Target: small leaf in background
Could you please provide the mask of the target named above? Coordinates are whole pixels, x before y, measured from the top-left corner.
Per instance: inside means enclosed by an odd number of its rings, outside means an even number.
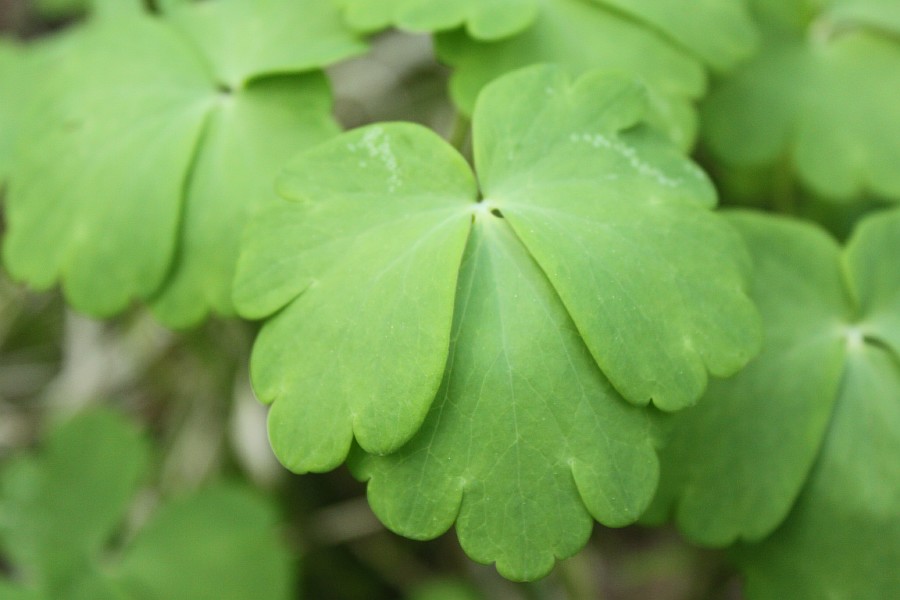
[[[484,90],[474,117],[475,162],[482,200],[469,167],[453,149],[426,129],[408,124],[377,125],[350,132],[297,158],[282,179],[281,189],[290,202],[261,214],[247,231],[234,292],[244,316],[276,315],[264,325],[253,351],[251,374],[261,400],[271,403],[269,435],[277,455],[294,471],[330,469],[344,460],[352,435],[371,456],[361,458],[356,473],[370,480],[369,497],[378,515],[392,528],[416,539],[437,536],[457,521],[463,548],[481,562],[497,561],[502,574],[521,580],[545,575],[556,557],[570,556],[586,542],[594,518],[617,526],[635,520],[651,497],[657,479],[653,428],[643,404],[675,410],[693,403],[705,388],[708,372],[724,377],[748,361],[759,345],[757,315],[743,288],[748,258],[736,232],[710,210],[717,200],[708,179],[670,143],[640,124],[645,109],[643,87],[629,80],[597,72],[574,82],[558,67],[535,67],[512,74]]]
[[[464,112],[471,113],[479,90],[490,81],[509,71],[534,63],[555,62],[576,74],[595,69],[617,70],[641,79],[649,88],[651,95],[649,119],[684,148],[691,144],[695,135],[696,119],[693,102],[705,93],[706,79],[703,58],[718,68],[728,66],[752,52],[755,40],[754,29],[740,1],[718,0],[687,8],[664,0],[633,2],[614,0],[542,0],[540,12],[534,24],[519,35],[491,43],[471,39],[461,31],[442,34],[437,39],[437,54],[455,69],[451,83],[452,98]]]
[[[244,600],[250,598],[273,600],[292,597],[293,564],[285,550],[275,527],[277,516],[271,506],[255,493],[241,486],[220,484],[171,501],[160,508],[129,544],[116,571],[119,583],[134,593],[135,597],[171,600],[194,600],[206,598],[221,600]]]
[[[836,1],[813,14],[790,17],[767,8],[761,9],[764,40],[758,55],[722,81],[702,107],[703,136],[714,156],[727,164],[743,167],[766,167],[786,159],[801,181],[818,195],[835,200],[852,201],[871,194],[895,201],[900,200],[900,171],[895,167],[900,159],[900,103],[896,102],[900,81],[900,43],[872,19],[861,20],[855,9],[868,5],[864,2]],[[800,0],[791,0],[784,5],[801,6]],[[876,14],[887,16],[893,13],[879,9]]]
[[[445,30],[465,25],[469,35],[476,39],[491,40],[506,37],[519,32],[531,25],[538,11],[539,0],[333,0],[342,8],[348,24],[355,29],[364,32],[373,32],[393,26],[412,31],[431,32]]]
[[[689,538],[705,544],[725,545],[740,539],[750,542],[738,547],[739,563],[746,568],[751,599],[847,597],[852,598],[887,598],[900,582],[893,567],[900,559],[900,468],[896,459],[900,446],[900,322],[900,281],[895,266],[900,251],[900,210],[868,217],[858,226],[843,254],[834,241],[814,227],[768,216],[739,213],[731,217],[746,239],[756,263],[753,293],[764,319],[766,340],[762,353],[734,378],[714,383],[698,406],[673,416],[673,442],[662,454],[662,480],[650,521],[659,520],[673,504],[677,523]]]
[[[473,587],[464,580],[447,580],[432,582],[420,586],[407,596],[407,600],[483,600],[483,596],[476,591]]]
[[[101,553],[117,530],[134,495],[145,477],[149,464],[148,447],[141,434],[119,416],[105,411],[85,414],[60,426],[50,433],[39,455],[19,457],[3,467],[0,494],[0,543],[6,556],[12,561],[25,579],[33,582],[47,594],[61,593],[77,579]]]
[[[293,563],[276,530],[277,516],[268,501],[256,492],[235,484],[217,484],[162,504],[136,533],[120,531],[125,514],[149,466],[147,441],[124,419],[111,411],[95,410],[78,415],[51,431],[37,456],[19,456],[4,466],[0,478],[0,546],[15,575],[12,581],[0,581],[0,598],[39,598],[75,600],[169,600],[190,599],[243,600],[250,597],[272,600],[291,598]]]
[[[24,121],[22,152],[12,179],[7,205],[9,228],[4,243],[4,260],[13,277],[43,289],[59,280],[71,305],[97,317],[121,312],[132,300],[153,298],[155,313],[167,324],[180,327],[196,324],[210,312],[231,315],[230,289],[240,234],[246,215],[270,196],[273,176],[289,156],[338,132],[330,116],[330,95],[321,74],[305,72],[363,51],[364,46],[340,26],[338,11],[325,2],[226,0],[174,6],[163,17],[135,14],[95,20],[71,32],[65,60],[54,60],[37,85],[34,116]]]

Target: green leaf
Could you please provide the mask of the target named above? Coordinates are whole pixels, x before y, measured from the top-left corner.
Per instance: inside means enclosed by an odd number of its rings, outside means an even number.
[[[297,73],[329,65],[365,51],[366,47],[343,26],[339,13],[325,0],[218,0],[213,2],[175,5],[167,13],[176,26],[184,31],[187,38],[196,43],[204,56],[208,58],[217,81],[233,88],[245,86],[249,80],[267,75]]]
[[[707,64],[720,71],[728,70],[750,55],[757,45],[757,32],[746,5],[742,0],[712,0],[686,5],[665,0],[592,0],[597,3],[623,12],[653,28],[660,31],[689,50]]]
[[[345,460],[353,434],[368,451],[379,453],[394,451],[417,430],[439,386],[447,357],[455,281],[471,217],[467,212],[478,192],[466,161],[434,134],[418,125],[376,125],[350,132],[302,156],[285,172],[281,192],[300,204],[275,206],[263,213],[248,230],[236,282],[236,303],[244,316],[258,319],[289,305],[262,328],[250,362],[255,391],[263,402],[275,402],[269,416],[269,433],[274,450],[284,464],[294,471],[329,470]]]
[[[10,171],[17,130],[19,126],[19,116],[22,110],[21,98],[19,84],[21,56],[21,50],[17,45],[0,37],[0,186],[3,186]]]
[[[223,98],[217,111],[209,116],[200,154],[195,158],[188,195],[181,219],[181,238],[170,277],[159,294],[152,298],[152,310],[162,321],[174,326],[187,326],[201,321],[210,309],[221,315],[232,315],[231,285],[236,267],[241,227],[249,212],[276,200],[273,183],[284,163],[300,148],[314,145],[337,134],[339,129],[329,116],[331,99],[327,83],[320,73],[301,76],[270,78],[253,84],[240,92]]]
[[[829,0],[829,13],[832,19],[844,23],[855,23],[892,33],[900,33],[900,5],[893,0]]]
[[[249,598],[272,600],[291,598],[292,563],[284,551],[276,527],[277,516],[268,502],[257,494],[238,486],[221,484],[170,502],[161,508],[138,534],[126,551],[116,575],[117,581],[136,598],[157,598],[169,600],[191,600],[199,598],[214,597],[220,600],[243,600]]]
[[[149,466],[147,440],[119,415],[102,410],[92,410],[71,419],[49,434],[37,456],[20,456],[5,464],[0,475],[0,545],[4,553],[4,561],[17,576],[16,584],[0,582],[0,598],[42,598],[66,600],[188,599],[214,597],[224,600],[257,597],[276,600],[291,597],[292,562],[279,537],[274,509],[263,496],[235,484],[219,484],[163,504],[140,530],[123,532],[118,528]]]
[[[362,32],[373,32],[392,26],[419,32],[432,32],[454,28],[465,24],[468,32],[474,39],[489,40],[498,39],[520,32],[532,23],[538,11],[538,0],[333,0],[341,7],[350,26]]]
[[[254,3],[243,0],[226,0],[173,7],[167,20],[145,16],[122,16],[89,24],[68,40],[66,61],[52,61],[34,103],[42,109],[26,121],[21,160],[12,178],[8,204],[9,231],[4,243],[5,263],[14,277],[42,289],[60,280],[70,304],[91,315],[106,316],[122,310],[134,299],[160,295],[155,312],[166,323],[177,326],[193,325],[211,310],[226,315],[233,312],[229,296],[240,233],[247,214],[270,195],[273,174],[295,151],[329,138],[337,129],[330,116],[330,99],[322,76],[295,73],[360,51],[363,47],[348,33],[341,34],[327,24],[338,19],[336,10],[321,2],[302,10],[287,0]],[[306,29],[293,27],[302,14],[305,26],[323,25],[320,32],[301,38]],[[268,30],[263,42],[256,31]],[[168,275],[173,289],[165,289]]]
[[[786,159],[803,183],[817,193],[836,200],[851,200],[869,194],[900,201],[900,173],[895,167],[900,158],[900,113],[895,92],[900,84],[900,44],[894,39],[841,20],[824,10],[813,19],[789,24],[767,25],[761,52],[715,90],[703,108],[703,135],[714,155],[730,165],[745,167],[765,167]]]
[[[466,113],[471,113],[479,90],[486,84],[504,73],[530,64],[548,62],[559,63],[575,74],[594,69],[616,70],[641,79],[651,91],[651,120],[682,146],[689,146],[694,138],[696,120],[692,103],[705,92],[706,80],[702,62],[687,49],[695,48],[704,56],[714,56],[713,64],[723,67],[752,51],[755,34],[739,2],[713,0],[687,10],[664,0],[642,0],[638,2],[615,0],[541,0],[539,15],[531,27],[515,37],[490,43],[471,39],[462,32],[449,32],[436,38],[439,57],[456,69],[451,82],[451,93],[456,104]]]
[[[397,453],[383,457],[363,456],[355,474],[369,481],[368,498],[376,514],[391,530],[415,538],[435,538],[454,524],[463,550],[477,562],[496,562],[500,573],[515,580],[533,580],[548,573],[556,560],[573,555],[586,543],[593,526],[593,517],[608,525],[623,525],[635,520],[651,497],[657,480],[657,464],[648,414],[622,400],[599,371],[550,283],[504,221],[488,214],[477,219],[461,272],[452,348],[444,383],[421,432]]]
[[[648,521],[661,521],[671,509],[680,528],[691,540],[708,545],[728,545],[738,539],[759,540],[769,534],[786,516],[798,496],[821,444],[839,385],[846,352],[845,332],[853,311],[840,268],[838,244],[815,227],[750,213],[736,213],[731,216],[752,251],[755,268],[751,293],[763,317],[765,342],[763,351],[746,368],[730,379],[712,381],[704,398],[695,407],[674,416],[672,439],[662,454],[662,480]]]
[[[900,368],[896,355],[868,342],[848,351],[842,386],[823,448],[802,495],[787,521],[768,539],[757,545],[740,546],[735,554],[739,567],[745,572],[747,595],[750,600],[845,598],[891,598],[900,587],[900,515],[897,510],[900,500],[900,414]]]
[[[51,433],[41,454],[35,457],[23,457],[5,467],[0,482],[0,538],[6,555],[15,562],[27,577],[52,596],[74,583],[110,539],[148,467],[148,449],[142,436],[120,417],[112,413],[99,411],[85,414],[69,421]]]
[[[357,473],[371,479],[369,491],[374,508],[390,527],[412,537],[433,537],[456,521],[464,548],[479,561],[497,561],[502,573],[519,580],[545,574],[555,557],[575,553],[589,536],[593,516],[616,526],[634,520],[649,500],[657,479],[652,430],[647,413],[623,400],[675,409],[691,403],[702,393],[708,371],[724,375],[740,368],[758,347],[758,317],[742,286],[747,257],[737,233],[709,210],[716,201],[708,180],[670,144],[640,125],[645,100],[640,85],[615,76],[595,74],[573,82],[557,67],[534,67],[510,75],[484,90],[474,117],[475,163],[483,199],[477,203],[475,179],[459,154],[426,129],[408,124],[378,125],[350,132],[298,158],[282,180],[281,191],[292,201],[261,215],[247,230],[235,291],[237,305],[247,317],[274,315],[263,327],[251,358],[251,376],[261,400],[273,403],[268,426],[274,451],[292,471],[323,470],[343,461],[352,436],[373,456],[361,458]]]
[[[641,117],[641,87],[596,73],[570,85],[561,70],[539,67],[496,82],[480,99],[475,116],[475,159],[486,204],[500,210],[556,288],[599,366],[628,401],[638,404],[652,403],[665,410],[677,410],[693,403],[704,392],[708,372],[720,377],[736,372],[758,351],[757,313],[744,294],[744,271],[749,261],[737,234],[708,210],[716,204],[715,192],[702,172],[668,143],[646,128],[634,127]],[[654,339],[653,345],[638,341]]]
[[[856,231],[843,253],[831,239],[809,226],[759,215],[736,215],[733,219],[747,239],[757,265],[753,290],[765,322],[766,341],[761,355],[737,376],[712,386],[698,407],[675,416],[673,443],[662,455],[662,481],[652,520],[674,503],[679,525],[692,539],[721,546],[737,539],[762,542],[740,545],[736,555],[747,574],[749,598],[886,598],[898,584],[895,566],[900,556],[900,519],[895,508],[900,500],[900,471],[896,458],[900,445],[900,363],[896,349],[900,285],[894,261],[900,236],[900,210],[869,217]]]

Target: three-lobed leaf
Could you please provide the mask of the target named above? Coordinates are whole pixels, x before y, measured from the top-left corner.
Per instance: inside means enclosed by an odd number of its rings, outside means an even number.
[[[326,470],[343,462],[353,438],[371,455],[357,461],[358,474],[370,480],[370,499],[390,527],[414,537],[432,537],[457,522],[464,548],[480,561],[495,561],[510,578],[535,578],[550,569],[554,557],[571,555],[585,542],[593,517],[614,525],[633,521],[648,502],[657,479],[652,426],[639,406],[651,402],[670,411],[689,405],[703,392],[708,372],[725,376],[743,366],[759,345],[757,316],[742,287],[747,258],[737,234],[712,212],[716,195],[703,174],[668,142],[641,124],[645,99],[638,83],[599,73],[572,82],[558,67],[536,67],[512,74],[484,90],[473,121],[476,179],[462,157],[430,131],[410,124],[382,124],[355,130],[298,157],[283,175],[280,190],[291,202],[262,213],[247,230],[234,293],[241,314],[256,318],[271,314],[254,347],[250,371],[260,399],[271,404],[268,429],[275,452],[292,471]]]
[[[136,298],[153,299],[157,315],[169,325],[193,325],[208,312],[233,313],[229,291],[237,255],[237,243],[245,216],[272,195],[271,183],[280,165],[298,150],[336,134],[327,87],[321,75],[300,73],[359,52],[364,47],[342,27],[336,9],[320,2],[226,0],[174,6],[162,18],[138,14],[96,19],[70,36],[65,60],[54,60],[37,86],[35,116],[26,120],[21,152],[11,184],[8,205],[9,232],[4,241],[4,260],[12,275],[39,288],[60,280],[70,304],[93,315],[113,315]]]
[[[674,416],[672,444],[662,453],[662,479],[651,519],[656,520],[672,505],[678,525],[691,539],[717,546],[745,540],[736,554],[747,572],[750,598],[881,597],[898,582],[890,566],[900,557],[900,520],[893,509],[900,497],[900,474],[895,457],[900,444],[899,365],[896,358],[900,343],[900,282],[893,259],[900,251],[900,212],[894,211],[863,220],[843,252],[833,240],[812,226],[743,212],[732,216],[753,254],[755,269],[752,292],[763,317],[766,337],[762,353],[735,377],[712,384],[701,404]]]

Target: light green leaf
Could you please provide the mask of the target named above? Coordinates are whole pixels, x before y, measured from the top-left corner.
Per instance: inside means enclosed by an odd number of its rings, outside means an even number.
[[[575,75],[594,69],[614,70],[642,80],[650,90],[652,122],[682,145],[689,145],[694,136],[695,116],[691,103],[705,91],[706,81],[702,66],[686,53],[645,27],[587,0],[541,0],[541,10],[533,26],[511,39],[488,43],[470,39],[463,32],[450,32],[437,37],[437,54],[455,69],[450,90],[456,104],[465,112],[471,114],[479,91],[488,83],[505,73],[531,64],[550,62],[562,65]]]
[[[661,32],[688,49],[707,64],[718,70],[728,70],[750,55],[757,43],[757,32],[743,0],[705,0],[688,4],[679,3],[668,0],[592,0],[597,3],[623,12]]]
[[[19,86],[20,66],[22,60],[20,47],[10,41],[0,38],[0,187],[4,184],[10,170],[13,156],[13,149],[19,125],[19,116],[23,110],[22,99]]]
[[[135,299],[162,293],[156,312],[168,325],[191,326],[211,310],[227,315],[233,312],[228,298],[241,230],[247,214],[271,195],[272,175],[296,151],[330,137],[335,131],[327,89],[320,75],[282,74],[289,69],[301,70],[360,51],[361,47],[348,33],[341,37],[326,27],[318,37],[283,39],[286,34],[258,36],[259,29],[279,30],[300,12],[313,24],[339,18],[325,2],[303,11],[285,0],[267,2],[254,19],[244,19],[244,12],[259,6],[246,0],[184,5],[172,11],[175,26],[165,19],[146,16],[123,16],[91,23],[78,31],[67,44],[66,61],[52,61],[36,95],[34,116],[26,120],[21,160],[12,178],[8,204],[9,231],[4,243],[5,263],[14,277],[42,289],[60,280],[70,304],[97,317],[115,314]],[[165,290],[166,277],[171,276],[173,290]]]
[[[815,192],[829,198],[848,201],[870,193],[900,201],[900,173],[895,167],[900,158],[900,114],[895,92],[900,86],[900,45],[896,40],[862,27],[837,21],[827,12],[820,12],[815,18],[788,25],[789,19],[767,26],[762,51],[715,90],[703,109],[704,136],[715,156],[732,165],[744,167],[765,167],[787,158],[801,181]]]
[[[456,275],[471,217],[467,211],[477,196],[476,184],[463,158],[430,131],[415,125],[376,125],[351,132],[306,154],[289,167],[280,187],[283,193],[301,204],[276,206],[262,215],[248,231],[236,283],[236,303],[244,316],[261,317],[289,305],[263,327],[252,356],[251,371],[257,395],[265,402],[275,402],[269,416],[269,432],[274,450],[284,464],[295,471],[330,470],[345,460],[353,434],[368,451],[379,453],[394,451],[417,430],[439,386],[447,356]]]
[[[900,5],[894,0],[829,0],[829,17],[839,22],[860,24],[877,29],[882,29],[892,33],[900,33]]]
[[[271,204],[276,198],[273,183],[286,160],[296,153],[297,148],[314,145],[337,134],[339,129],[328,115],[331,108],[331,97],[325,78],[318,73],[301,76],[270,78],[253,84],[240,92],[223,97],[217,110],[209,116],[200,154],[196,159],[181,220],[181,240],[170,277],[160,294],[152,299],[153,312],[164,322],[174,326],[189,326],[202,320],[210,309],[221,315],[232,315],[231,285],[237,262],[239,233],[248,213],[256,207]]]
[[[693,403],[704,390],[708,372],[721,377],[735,372],[758,351],[757,313],[744,294],[744,272],[747,259],[738,235],[707,210],[715,205],[715,193],[704,174],[667,143],[643,128],[631,128],[641,115],[640,87],[595,75],[586,76],[570,87],[559,70],[537,68],[497,82],[481,96],[475,117],[475,159],[486,204],[500,210],[556,288],[598,364],[624,397],[635,404],[653,403],[664,410],[677,410]]]
[[[303,72],[331,64],[365,51],[366,47],[343,26],[339,13],[327,0],[217,0],[213,2],[176,5],[167,12],[175,26],[184,30],[188,38],[198,45],[203,55],[208,58],[217,81],[236,89],[243,87],[252,79],[267,75]]]
[[[276,527],[277,516],[265,499],[242,487],[221,484],[170,502],[161,508],[142,529],[127,549],[116,574],[117,581],[136,598],[156,598],[170,600],[191,600],[214,597],[218,600],[243,600],[250,598],[274,600],[291,598],[292,563],[282,546]]]
[[[897,241],[900,237],[900,210],[869,217],[856,231],[843,254],[834,242],[810,227],[770,217],[739,215],[733,219],[745,235],[756,262],[754,292],[764,319],[767,338],[761,355],[737,376],[712,386],[700,406],[675,416],[673,443],[662,455],[662,479],[652,521],[674,502],[679,525],[692,539],[721,546],[737,539],[762,542],[740,546],[736,556],[747,574],[749,599],[882,598],[898,585],[895,566],[900,556],[900,468],[896,459],[900,445],[900,367],[894,347],[897,323],[881,316],[900,311],[900,282],[895,273]]]
[[[365,32],[373,32],[392,26],[419,32],[432,32],[454,28],[465,24],[468,32],[474,39],[491,40],[506,37],[519,32],[531,24],[537,13],[539,0],[333,0],[344,12],[347,22],[355,29]]]
[[[896,356],[875,344],[858,345],[848,354],[841,391],[838,396],[828,433],[817,463],[802,494],[789,518],[776,533],[760,544],[740,546],[735,553],[738,565],[745,573],[748,600],[820,600],[824,598],[892,598],[900,587],[900,522],[900,460],[900,367]]]
[[[60,594],[79,579],[113,534],[148,467],[148,449],[142,436],[118,415],[105,412],[91,412],[69,421],[51,433],[41,454],[19,459],[3,468],[0,495],[0,538],[5,552],[31,582],[51,595]]]
[[[0,578],[0,598],[44,598],[56,600],[169,600],[211,598],[225,600],[257,597],[275,600],[291,597],[292,573],[291,557],[281,542],[272,505],[256,493],[237,485],[217,485],[163,504],[137,532],[118,529],[149,465],[147,440],[120,416],[100,409],[74,417],[49,434],[38,456],[20,456],[5,464],[0,475],[0,546],[17,582],[4,587]]]
[[[354,471],[369,482],[368,497],[375,513],[391,530],[415,538],[432,538],[441,534],[454,524],[463,550],[477,562],[496,562],[498,571],[508,578],[531,581],[548,573],[556,560],[573,555],[586,543],[593,526],[592,517],[612,526],[633,522],[649,502],[657,480],[657,466],[648,414],[621,399],[596,366],[554,290],[505,221],[489,214],[478,217],[462,268],[451,352],[444,382],[422,431],[397,453],[383,457],[363,456]]]
[[[640,125],[644,105],[641,86],[616,76],[596,74],[572,82],[558,67],[533,67],[510,75],[484,90],[474,117],[475,162],[483,199],[477,203],[474,177],[460,156],[428,130],[408,124],[377,125],[348,133],[298,158],[282,180],[282,192],[293,201],[261,214],[247,231],[235,291],[237,304],[247,317],[274,315],[263,328],[250,361],[254,385],[263,401],[273,402],[269,424],[272,447],[289,468],[299,471],[330,468],[344,460],[352,435],[374,456],[360,457],[358,474],[369,478],[372,505],[389,526],[412,537],[433,537],[456,523],[464,548],[479,561],[496,561],[503,574],[519,579],[539,577],[551,567],[555,557],[574,554],[590,534],[592,516],[614,526],[633,521],[649,501],[657,476],[649,414],[632,404],[680,408],[701,395],[708,371],[728,375],[748,361],[759,342],[758,317],[742,287],[747,257],[737,233],[710,211],[716,197],[704,176],[670,144]],[[467,234],[467,258],[457,279]]]
[[[797,497],[817,455],[839,385],[846,346],[845,333],[853,311],[840,268],[840,250],[833,240],[814,227],[749,213],[735,213],[732,217],[750,247],[755,262],[752,295],[764,319],[765,349],[746,368],[730,379],[713,381],[699,405],[674,416],[672,439],[662,455],[662,481],[648,521],[662,521],[671,509],[681,530],[692,540],[709,545],[728,545],[738,539],[757,540],[767,536],[786,516]]]

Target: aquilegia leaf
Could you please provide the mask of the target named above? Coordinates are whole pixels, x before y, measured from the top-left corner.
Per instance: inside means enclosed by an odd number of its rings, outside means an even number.
[[[4,243],[4,260],[12,275],[37,287],[47,287],[59,279],[71,305],[92,315],[111,315],[136,298],[153,298],[155,312],[169,325],[193,325],[210,311],[231,314],[230,288],[244,216],[271,195],[271,181],[287,157],[338,132],[330,116],[330,95],[321,73],[302,73],[360,51],[363,46],[341,27],[337,10],[322,2],[222,0],[179,5],[160,17],[137,14],[92,21],[70,39],[66,55],[43,74],[34,103],[42,109],[26,122],[25,143],[12,180],[8,202],[9,231]]]
[[[704,94],[706,83],[704,61],[717,67],[730,67],[754,48],[755,32],[742,3],[734,0],[716,0],[687,8],[667,0],[624,1],[620,0],[541,0],[539,13],[533,25],[514,37],[489,43],[469,38],[462,30],[439,35],[437,47],[439,56],[456,69],[450,84],[454,100],[466,113],[472,111],[478,91],[488,82],[508,71],[534,63],[555,62],[576,73],[594,69],[618,70],[643,79],[651,92],[650,119],[682,145],[689,145],[695,134],[695,117],[692,102]]]
[[[663,476],[653,512],[655,521],[673,504],[678,525],[690,538],[707,544],[724,545],[740,539],[762,543],[740,545],[737,555],[747,571],[750,598],[886,597],[899,584],[893,566],[900,558],[900,517],[895,509],[900,498],[900,470],[895,459],[900,449],[900,368],[900,282],[895,261],[900,252],[900,211],[867,218],[857,229],[844,253],[831,238],[811,226],[766,216],[738,213],[731,218],[747,239],[756,267],[752,292],[763,315],[766,335],[763,351],[737,376],[712,384],[700,405],[674,416],[672,444],[662,453]]]
[[[261,214],[247,231],[236,280],[236,305],[246,317],[274,315],[263,327],[251,358],[251,376],[261,400],[272,403],[268,426],[274,451],[292,471],[326,470],[343,462],[354,438],[371,456],[358,460],[358,474],[371,480],[370,496],[377,512],[392,528],[415,537],[431,537],[450,527],[458,515],[465,548],[479,560],[496,562],[512,578],[533,578],[547,571],[554,557],[571,555],[586,541],[592,516],[612,525],[634,521],[649,500],[657,477],[653,430],[645,404],[675,411],[694,402],[704,389],[708,372],[725,377],[745,364],[759,344],[757,316],[743,289],[747,258],[736,233],[712,211],[716,196],[706,177],[671,144],[641,124],[645,100],[640,84],[596,72],[573,83],[560,68],[541,66],[514,73],[487,87],[474,114],[475,177],[457,152],[425,128],[408,124],[382,124],[351,131],[295,159],[279,186],[289,202]]]

